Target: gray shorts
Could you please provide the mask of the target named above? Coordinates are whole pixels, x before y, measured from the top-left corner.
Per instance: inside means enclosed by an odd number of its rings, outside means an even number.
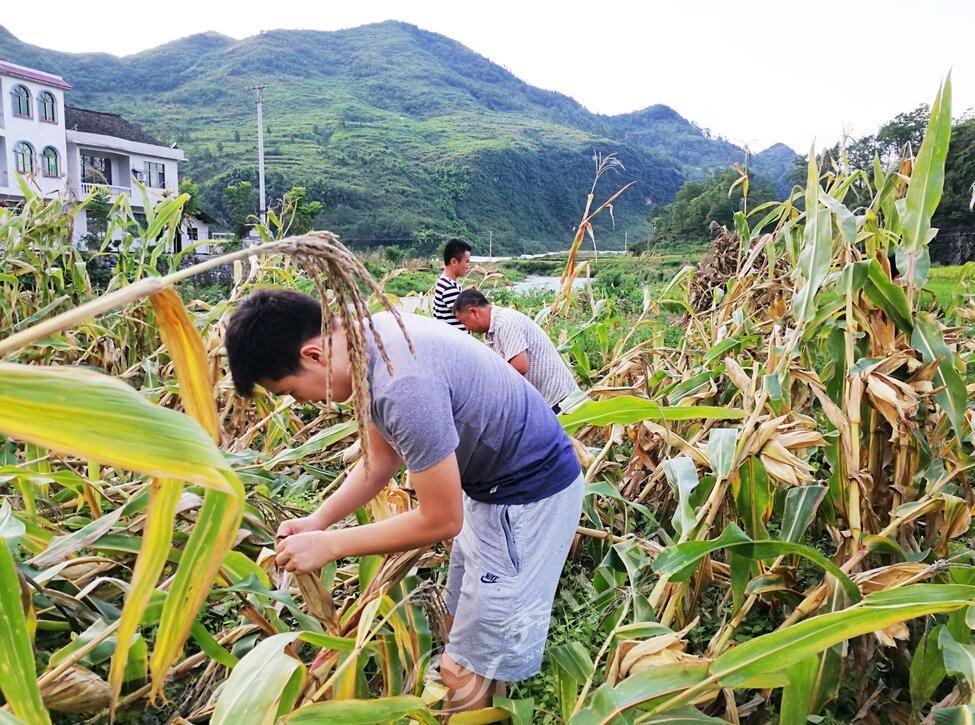
[[[487,504],[464,497],[465,518],[461,533],[454,540],[450,558],[446,597],[446,610],[455,617],[445,652],[462,666],[486,678],[505,681],[522,680],[539,673],[550,621],[555,593],[580,517],[584,490],[582,474],[569,487],[545,499],[526,505]]]

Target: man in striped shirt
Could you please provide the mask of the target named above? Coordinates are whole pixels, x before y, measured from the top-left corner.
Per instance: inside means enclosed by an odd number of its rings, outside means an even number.
[[[466,329],[454,313],[453,306],[462,289],[458,280],[467,275],[469,267],[472,247],[465,239],[453,238],[447,241],[443,251],[444,267],[442,275],[438,278],[434,290],[434,296],[433,309],[435,318],[445,322],[465,333]]]

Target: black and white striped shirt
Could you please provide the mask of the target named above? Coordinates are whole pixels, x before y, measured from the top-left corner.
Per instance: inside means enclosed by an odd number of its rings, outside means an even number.
[[[464,332],[468,331],[454,314],[453,309],[454,302],[462,290],[458,282],[445,275],[441,275],[435,284],[433,308],[435,318],[443,321]]]

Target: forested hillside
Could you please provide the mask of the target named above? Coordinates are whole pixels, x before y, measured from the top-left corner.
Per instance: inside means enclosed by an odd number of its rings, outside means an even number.
[[[568,96],[532,87],[498,65],[449,38],[394,21],[337,31],[271,31],[240,41],[214,33],[203,33],[124,58],[103,54],[69,54],[25,44],[0,27],[0,57],[63,75],[74,86],[69,103],[121,113],[162,139],[184,148],[190,160],[181,173],[199,183],[207,208],[227,220],[224,188],[240,180],[256,180],[256,139],[254,105],[247,86],[264,83],[269,199],[278,199],[295,183],[307,187],[309,198],[324,203],[319,223],[352,240],[412,239],[430,242],[452,232],[483,240],[493,230],[496,250],[520,251],[564,246],[577,220],[591,176],[593,152],[616,153],[627,168],[608,184],[639,181],[616,207],[616,228],[610,229],[608,216],[596,233],[604,243],[620,243],[626,230],[634,240],[646,235],[650,207],[671,201],[682,183],[743,160],[745,151],[699,128],[664,105],[614,117],[595,115]],[[779,145],[770,150],[761,172],[777,184],[792,168],[792,151]]]

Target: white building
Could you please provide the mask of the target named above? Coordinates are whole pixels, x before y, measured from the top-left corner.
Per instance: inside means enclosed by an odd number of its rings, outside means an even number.
[[[136,216],[144,215],[145,204],[154,205],[163,198],[178,193],[178,163],[186,160],[183,151],[158,141],[140,128],[117,115],[67,106],[63,94],[72,87],[61,77],[0,60],[0,199],[15,202],[23,197],[20,179],[49,195],[61,194],[68,199],[83,200],[96,188],[103,188],[113,201],[121,194],[127,195]],[[195,242],[209,240],[209,227],[213,220],[205,214],[195,217],[184,215],[174,252]],[[91,231],[86,209],[76,216],[74,234],[76,243]],[[135,178],[147,188],[146,199],[133,182]],[[206,244],[197,249],[206,253]]]

